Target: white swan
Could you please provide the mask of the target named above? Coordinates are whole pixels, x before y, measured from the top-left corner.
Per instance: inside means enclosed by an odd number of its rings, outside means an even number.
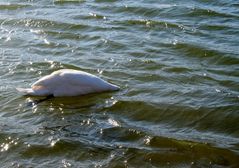
[[[18,91],[26,95],[41,96],[47,96],[51,95],[55,97],[70,96],[76,96],[81,95],[98,92],[119,90],[119,87],[113,84],[109,83],[98,77],[89,73],[81,71],[69,69],[62,69],[52,73],[49,75],[43,77],[34,83],[32,84],[31,88],[16,88]]]

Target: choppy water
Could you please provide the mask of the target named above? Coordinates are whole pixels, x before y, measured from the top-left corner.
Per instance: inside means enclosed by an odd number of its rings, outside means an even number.
[[[26,1],[19,0],[9,1],[1,0],[0,5],[0,149],[0,159],[1,167],[132,167],[174,167],[178,168],[185,167],[239,167],[239,2],[232,0],[205,1],[199,0],[169,1],[147,0],[132,1],[100,0],[65,0],[51,1],[47,0],[37,1],[32,0]],[[28,87],[40,77],[62,68],[69,68],[87,71],[118,85],[122,88],[119,92],[96,94],[78,97],[66,98],[56,98],[42,103],[34,107],[26,106],[27,102],[37,97],[23,97],[16,91],[14,87]]]

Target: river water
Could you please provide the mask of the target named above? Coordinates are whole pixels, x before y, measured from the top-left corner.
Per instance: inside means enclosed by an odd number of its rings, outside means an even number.
[[[171,1],[161,0],[127,0],[43,0],[39,1],[31,0],[0,0],[0,7],[0,162],[2,167],[107,167],[111,168],[130,167],[144,168],[148,167],[209,168],[239,167],[239,2],[232,0],[219,0],[215,1],[193,0]],[[28,87],[39,78],[52,72],[64,68],[82,70],[96,75],[121,87],[121,91],[65,98],[54,98],[32,107],[27,105],[29,101],[39,98],[23,96],[16,91],[15,87]]]

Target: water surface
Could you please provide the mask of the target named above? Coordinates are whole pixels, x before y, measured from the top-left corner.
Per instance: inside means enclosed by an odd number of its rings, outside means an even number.
[[[239,167],[239,48],[239,3],[235,1],[220,0],[213,2],[191,0],[179,1],[163,1],[153,0],[148,1],[84,0],[26,1],[15,0],[9,1],[1,0],[0,5],[0,150],[0,159],[1,167],[132,167],[194,167],[221,167]],[[54,98],[32,107],[27,106],[28,102],[39,98],[23,96],[16,91],[15,87],[28,87],[35,81],[41,77],[61,68],[68,68],[85,71],[99,76],[108,81],[118,85],[122,88],[119,92],[96,94],[66,98]]]

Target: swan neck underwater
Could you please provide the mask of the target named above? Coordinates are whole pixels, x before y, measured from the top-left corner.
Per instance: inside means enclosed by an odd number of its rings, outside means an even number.
[[[18,91],[24,95],[35,96],[46,96],[46,98],[44,99],[40,99],[37,103],[47,100],[53,97],[77,96],[93,93],[97,93],[109,91],[116,91],[120,89],[120,87],[114,84],[108,82],[92,74],[82,71],[70,69],[61,69],[43,77],[38,80],[31,85],[31,88],[16,88]]]
[[[54,96],[53,95],[49,95],[44,98],[36,100],[30,101],[27,103],[27,106],[33,107],[39,104],[40,103],[48,100],[54,98]]]

